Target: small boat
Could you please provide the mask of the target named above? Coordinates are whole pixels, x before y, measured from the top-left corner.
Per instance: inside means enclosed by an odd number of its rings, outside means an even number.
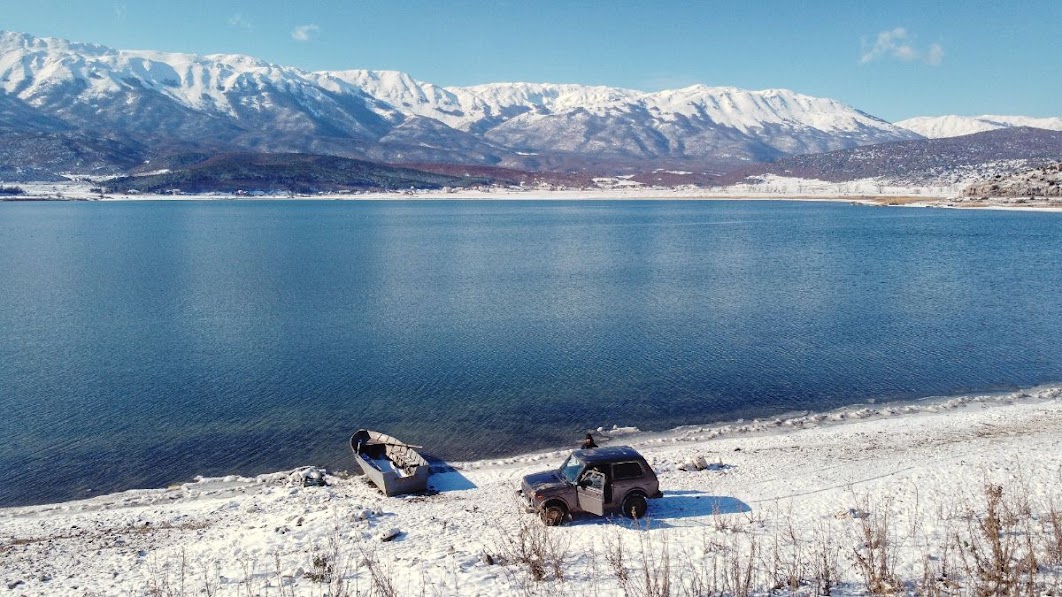
[[[422,492],[427,491],[427,482],[430,472],[430,464],[414,449],[420,447],[403,443],[393,437],[373,430],[360,429],[350,437],[350,443],[353,454],[364,474],[388,496]]]

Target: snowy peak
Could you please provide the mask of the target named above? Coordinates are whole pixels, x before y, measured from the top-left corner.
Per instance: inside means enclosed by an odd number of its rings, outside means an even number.
[[[404,114],[408,114],[435,119],[455,128],[465,128],[461,126],[474,118],[467,115],[468,111],[475,112],[476,107],[469,104],[468,99],[436,85],[416,80],[407,74],[397,71],[347,70],[343,71],[323,71],[315,73],[317,84],[326,89],[339,93],[359,93],[374,98],[380,105],[377,109],[381,114],[393,118]]]
[[[885,122],[867,115],[835,100],[804,95],[786,89],[773,89],[753,91],[729,87],[710,87],[698,85],[674,91],[663,91],[646,96],[645,103],[660,110],[685,115],[703,114],[718,124],[734,128],[746,133],[770,125],[805,127],[825,132],[854,132],[864,127],[880,128],[901,136],[902,132]]]
[[[139,50],[129,51],[0,31],[0,92],[10,96],[6,105],[40,111],[40,117],[79,130],[156,143],[236,150],[329,152],[345,156],[399,162],[459,162],[533,168],[603,166],[607,168],[656,163],[697,165],[758,161],[788,154],[829,150],[920,137],[834,100],[778,89],[758,91],[701,85],[655,92],[601,86],[543,83],[496,83],[464,87],[441,87],[396,71],[353,70],[308,72],[247,56],[224,54],[198,55]]]
[[[998,129],[1017,127],[1030,127],[1058,131],[1062,131],[1062,118],[1057,117],[1039,118],[1016,116],[985,115],[973,117],[953,115],[935,117],[916,117],[895,123],[896,125],[915,132],[927,138],[943,138],[961,136]]]
[[[38,37],[23,33],[8,31],[0,31],[0,53],[5,55],[20,49],[33,52],[74,53],[84,56],[89,56],[113,52],[109,48],[96,44],[81,42],[75,42],[59,38],[45,37]]]
[[[694,118],[707,125],[733,128],[744,134],[755,134],[769,127],[813,130],[819,134],[854,135],[870,129],[879,130],[898,139],[917,138],[907,131],[831,99],[813,97],[782,89],[753,91],[730,87],[711,87],[700,84],[677,90],[666,90],[653,93],[615,87],[541,83],[496,83],[464,87],[441,87],[416,80],[401,72],[353,70],[349,71],[316,73],[327,80],[341,81],[355,87],[401,111],[435,119],[462,130],[484,132],[515,118],[526,125],[536,121],[546,127],[551,119],[568,119],[578,112],[602,118],[626,116],[637,119],[650,128],[659,128],[659,124]]]
[[[276,81],[299,77],[299,71],[270,64],[252,57],[240,55],[218,55],[202,56],[165,52],[113,50],[99,45],[76,43],[54,38],[36,38],[22,34],[6,32],[0,35],[0,79],[4,91],[17,96],[34,105],[44,104],[54,88],[66,85],[71,89],[80,89],[83,96],[97,98],[124,93],[139,87],[165,95],[192,109],[214,109],[231,113],[235,110],[224,94],[252,79]]]
[[[582,108],[605,106],[615,103],[637,99],[644,92],[603,86],[590,86],[573,84],[531,83],[496,83],[460,88],[448,88],[456,92],[470,93],[488,105],[497,108],[523,107],[551,112]]]

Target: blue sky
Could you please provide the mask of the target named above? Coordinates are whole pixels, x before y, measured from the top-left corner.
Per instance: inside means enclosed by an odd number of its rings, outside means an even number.
[[[657,90],[699,83],[756,89],[785,88],[812,95],[835,98],[886,120],[941,114],[1015,114],[1041,117],[1062,115],[1062,1],[820,1],[657,1],[443,0],[303,0],[195,0],[160,2],[125,0],[0,0],[0,29],[93,42],[122,49],[151,49],[197,53],[242,53],[309,70],[361,68],[400,70],[426,81],[444,85],[466,85],[502,81],[569,82]]]

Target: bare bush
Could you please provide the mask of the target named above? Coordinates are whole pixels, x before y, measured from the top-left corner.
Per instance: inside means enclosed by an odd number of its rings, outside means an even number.
[[[327,585],[329,597],[346,597],[351,594],[347,579],[352,564],[351,557],[343,547],[342,524],[337,513],[333,511],[333,527],[325,550],[314,553],[311,559],[311,568],[303,575],[312,582]],[[372,559],[363,557],[362,562]]]
[[[756,572],[755,563],[760,553],[758,541],[754,535],[734,534],[723,562],[723,593],[737,597],[747,597],[752,594],[755,583]]]
[[[335,565],[331,556],[319,552],[312,557],[312,568],[304,574],[311,582],[327,584],[331,582],[335,575]]]
[[[694,597],[709,595],[718,595],[720,582],[719,559],[714,556],[715,551],[720,547],[714,542],[705,540],[699,554],[694,550],[683,549],[680,553],[678,572],[674,577],[675,589],[679,595]]]
[[[954,552],[956,548],[951,537],[946,532],[935,554],[931,550],[928,544],[924,548],[921,558],[922,570],[922,577],[918,584],[918,592],[928,597],[949,595],[961,587],[956,578],[952,573]]]
[[[791,503],[780,526],[775,524],[771,547],[771,557],[768,563],[769,573],[773,583],[772,590],[786,590],[791,593],[797,591],[804,582],[807,569],[806,555],[803,551],[803,543],[794,526]]]
[[[625,595],[636,597],[669,597],[671,593],[671,572],[669,544],[665,536],[659,544],[653,544],[646,532],[639,535],[639,549],[638,558],[640,566],[640,573],[623,585]]]
[[[814,587],[816,595],[831,596],[840,579],[838,564],[838,549],[828,528],[821,526],[817,530],[814,544],[811,554],[811,581]]]
[[[654,542],[648,532],[638,533],[637,549],[629,554],[621,532],[617,532],[606,539],[604,556],[610,573],[617,581],[625,597],[667,597],[672,594],[672,583],[673,579],[669,541],[666,536],[662,536],[660,541]],[[696,576],[695,564],[687,560],[691,564],[683,570],[687,577]]]
[[[378,559],[374,550],[368,549],[362,551],[362,565],[368,570],[371,581],[371,588],[370,595],[385,597],[396,597],[398,593],[394,585],[390,571],[385,568]],[[338,597],[347,595],[346,587],[342,585],[334,588],[342,592],[334,593],[330,591],[329,596],[334,596]]]
[[[498,545],[498,550],[505,561],[519,564],[525,568],[530,578],[536,582],[549,579],[563,580],[569,545],[559,534],[558,529],[544,526],[535,518],[521,517],[520,525],[515,533],[503,534]]]
[[[875,595],[891,594],[896,592],[900,585],[895,573],[895,555],[891,547],[890,512],[892,501],[890,497],[875,506],[867,496],[857,502],[860,506],[853,514],[859,522],[855,532],[855,545],[853,551],[855,567],[859,573],[868,592]]]
[[[1006,595],[1031,592],[1035,584],[1034,576],[1038,568],[1032,544],[1031,529],[1029,525],[1030,512],[1025,506],[1027,499],[1022,497],[1009,501],[1004,498],[1004,491],[1001,485],[987,484],[984,489],[985,509],[981,515],[971,509],[966,515],[967,527],[965,536],[957,537],[962,563],[972,589],[979,595]]]
[[[604,558],[608,565],[613,576],[619,580],[621,586],[629,581],[629,577],[630,573],[627,566],[626,556],[622,537],[617,533],[606,539]]]
[[[187,571],[187,560],[184,548],[181,548],[173,578],[171,578],[169,566],[159,566],[157,560],[149,564],[150,577],[147,592],[151,597],[178,597],[186,595],[185,587]]]
[[[1057,566],[1062,565],[1062,510],[1056,504],[1053,497],[1049,499],[1046,511],[1044,515],[1045,524],[1047,528],[1045,554],[1048,561]]]
[[[152,597],[182,597],[186,595],[205,595],[209,597],[219,594],[220,580],[220,562],[214,559],[201,559],[196,562],[190,562],[183,546],[176,559],[160,564],[154,558],[148,563],[149,578],[143,592]]]
[[[295,597],[295,591],[294,586],[295,580],[294,575],[286,574],[282,563],[280,550],[274,552],[274,573],[281,597]]]

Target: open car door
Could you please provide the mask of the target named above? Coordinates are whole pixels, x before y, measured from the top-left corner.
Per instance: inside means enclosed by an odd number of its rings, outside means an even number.
[[[606,478],[604,474],[595,470],[586,470],[579,479],[576,490],[579,507],[583,510],[600,516],[604,516],[605,496],[605,488]]]

